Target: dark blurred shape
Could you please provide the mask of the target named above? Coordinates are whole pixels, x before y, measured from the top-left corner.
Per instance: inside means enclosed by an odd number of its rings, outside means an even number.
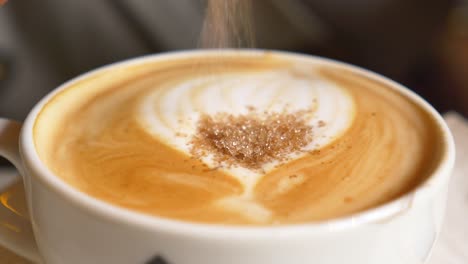
[[[445,109],[455,109],[468,118],[468,1],[465,1],[452,9],[449,17],[444,35],[441,40],[438,58],[441,70],[439,74],[441,80],[438,87],[434,87],[434,91],[436,89],[448,92],[445,94],[441,94]]]
[[[146,263],[147,264],[170,264],[162,258],[163,257],[157,256],[156,256]]]
[[[433,44],[437,39],[443,27],[451,6],[451,1],[399,0],[330,0],[328,1],[302,1],[307,8],[327,26],[328,36],[327,41],[315,47],[306,42],[307,46],[296,47],[300,50],[304,50],[353,63],[378,72],[392,78],[400,78],[406,75],[410,69],[423,60],[430,56],[433,51]]]

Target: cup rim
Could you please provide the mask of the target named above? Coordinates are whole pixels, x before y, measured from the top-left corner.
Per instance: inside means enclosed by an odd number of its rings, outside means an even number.
[[[446,174],[450,174],[454,164],[455,156],[455,148],[453,138],[449,129],[442,117],[429,103],[407,88],[377,73],[346,63],[327,58],[317,56],[284,51],[253,49],[218,49],[216,50],[196,50],[176,51],[142,56],[106,65],[82,74],[62,84],[50,92],[35,105],[27,117],[23,125],[20,138],[20,150],[26,169],[29,173],[24,177],[33,177],[39,180],[43,185],[74,206],[91,215],[122,224],[137,226],[149,230],[154,230],[160,232],[178,233],[182,235],[191,235],[222,238],[227,236],[233,239],[250,238],[248,239],[275,237],[295,234],[300,235],[328,231],[335,231],[352,228],[389,219],[408,209],[416,195],[428,189],[441,184]],[[160,61],[191,57],[204,56],[238,55],[247,56],[257,56],[271,53],[277,56],[310,60],[314,60],[327,65],[337,66],[354,72],[381,83],[398,92],[416,104],[432,116],[441,130],[444,144],[444,148],[440,162],[429,177],[409,192],[384,204],[350,215],[333,219],[306,223],[271,226],[242,226],[198,223],[160,217],[145,214],[117,206],[90,196],[68,184],[50,170],[40,159],[35,147],[33,136],[33,128],[38,114],[47,102],[59,92],[69,87],[74,83],[112,67],[137,64],[149,61]]]

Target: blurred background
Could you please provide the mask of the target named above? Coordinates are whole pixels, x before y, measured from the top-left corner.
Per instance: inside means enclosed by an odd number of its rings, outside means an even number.
[[[253,15],[256,40],[256,47],[262,48],[288,50],[334,58],[367,68],[389,77],[407,86],[426,99],[442,113],[454,110],[468,117],[468,0],[410,0],[287,0],[253,0]],[[157,1],[135,0],[109,0],[93,1],[57,0],[28,1],[10,0],[0,8],[0,116],[19,120],[23,120],[33,105],[49,91],[70,78],[102,65],[137,56],[165,51],[197,48],[206,2],[202,0],[161,0]]]

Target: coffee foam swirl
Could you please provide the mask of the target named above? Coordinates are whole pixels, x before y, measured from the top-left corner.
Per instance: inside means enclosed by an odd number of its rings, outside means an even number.
[[[225,73],[214,76],[204,76],[184,81],[164,89],[156,89],[152,91],[141,101],[140,110],[140,122],[152,134],[162,141],[190,156],[190,142],[197,129],[197,123],[202,114],[214,116],[219,113],[225,113],[235,115],[248,115],[249,109],[254,108],[258,114],[269,112],[289,113],[304,110],[312,110],[307,122],[313,129],[313,140],[303,151],[310,151],[317,150],[336,140],[352,123],[354,112],[352,97],[343,89],[332,83],[322,79],[312,78],[313,74],[306,75],[288,70],[270,71],[238,74],[234,73]],[[260,222],[269,221],[270,215],[269,210],[258,204],[253,199],[254,187],[265,174],[270,172],[280,164],[277,160],[264,165],[262,170],[255,170],[239,166],[228,166],[218,168],[238,180],[244,187],[243,195],[225,198],[216,202],[223,207],[245,214],[248,218]],[[201,160],[211,168],[215,168],[219,165],[214,161],[213,154],[207,154]],[[304,152],[289,154],[287,161],[299,158],[304,155]],[[294,182],[283,182],[285,188]],[[320,122],[326,123],[326,126],[319,126]]]
[[[410,190],[429,175],[439,156],[442,143],[438,142],[437,125],[418,106],[380,82],[367,78],[345,68],[283,55],[243,55],[236,56],[175,58],[110,68],[70,84],[68,88],[51,99],[38,116],[34,130],[35,145],[40,157],[54,173],[71,185],[90,195],[116,205],[149,214],[183,220],[210,223],[237,224],[279,224],[300,223],[327,219],[352,214],[388,201]],[[292,155],[288,161],[275,168],[274,164],[266,164],[263,173],[240,167],[212,169],[215,165],[209,156],[201,160],[190,158],[190,137],[194,134],[200,114],[215,114],[221,112],[244,114],[248,112],[248,107],[254,107],[260,111],[289,112],[312,109],[308,122],[313,129],[313,139],[306,153]],[[318,125],[321,120],[327,125]]]
[[[151,133],[173,147],[190,156],[190,139],[196,132],[197,123],[201,114],[215,115],[219,113],[226,113],[236,115],[248,114],[249,108],[254,107],[258,113],[271,112],[289,113],[302,110],[312,110],[307,122],[313,129],[313,140],[304,150],[311,151],[322,148],[339,137],[352,123],[354,115],[354,107],[352,98],[345,90],[330,82],[316,78],[306,77],[287,70],[275,71],[237,74],[233,73],[219,74],[215,76],[205,76],[187,80],[165,89],[156,89],[152,91],[141,101],[140,110],[140,122]],[[262,171],[254,170],[238,166],[232,166],[220,168],[241,182],[246,189],[246,195],[250,196],[253,188],[261,176],[277,167],[278,162],[273,162],[265,165]],[[211,154],[202,158],[203,162],[213,169],[216,165]],[[289,156],[290,160],[301,157],[304,153],[294,153]],[[319,126],[318,122],[325,122],[327,126]]]

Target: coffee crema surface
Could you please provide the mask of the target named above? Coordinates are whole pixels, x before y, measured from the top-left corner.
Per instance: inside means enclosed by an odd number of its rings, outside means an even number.
[[[34,129],[35,146],[41,159],[56,175],[72,186],[93,197],[121,207],[147,214],[185,221],[234,225],[276,225],[315,222],[350,215],[380,205],[408,192],[428,178],[441,158],[440,130],[435,121],[422,108],[388,85],[343,65],[303,56],[271,52],[209,52],[156,57],[106,68],[71,83],[51,98],[38,115]],[[202,130],[213,138],[200,144]],[[256,135],[265,146],[254,144]],[[296,144],[287,151],[294,139]],[[247,131],[242,134],[234,128]],[[302,141],[297,135],[308,138]],[[254,157],[269,154],[266,158]]]

